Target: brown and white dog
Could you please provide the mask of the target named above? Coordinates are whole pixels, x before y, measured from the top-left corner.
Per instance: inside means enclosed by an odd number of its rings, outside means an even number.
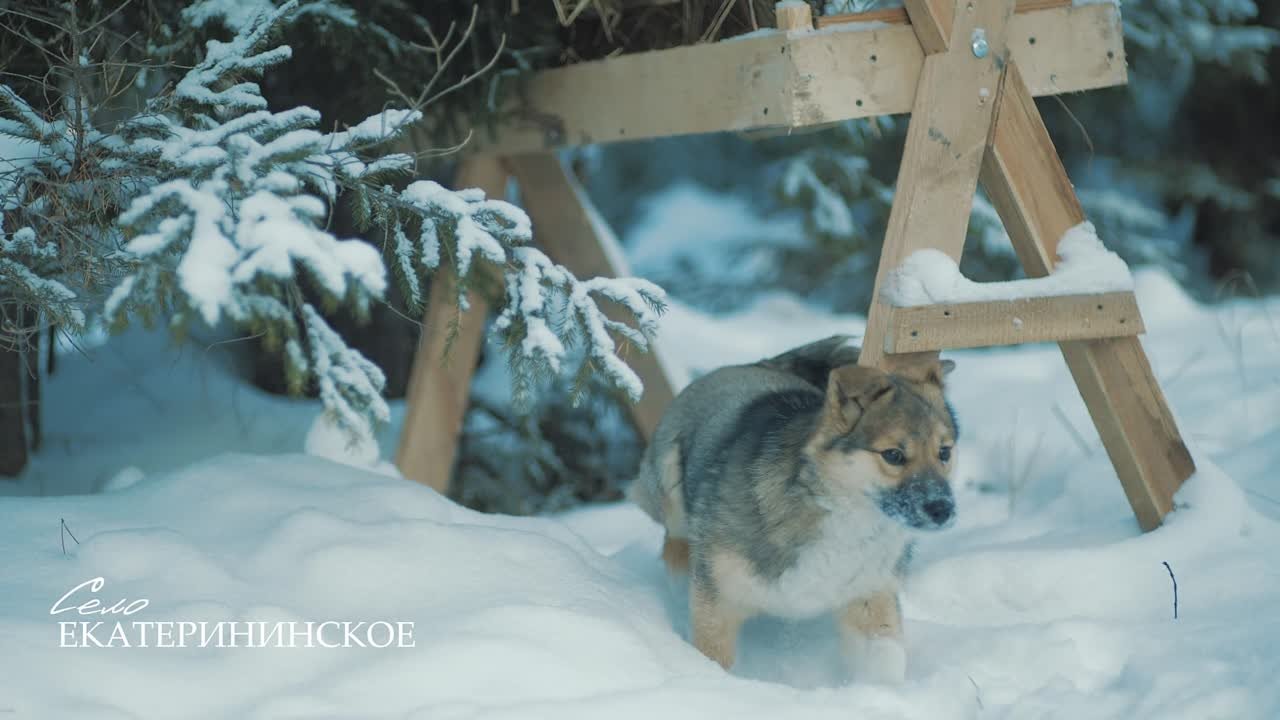
[[[695,647],[728,669],[735,661],[737,635],[744,620],[761,613],[800,619],[834,611],[841,626],[845,653],[860,679],[900,683],[907,667],[897,586],[908,567],[915,533],[949,527],[956,509],[949,481],[957,432],[955,418],[943,396],[943,377],[955,365],[949,361],[926,360],[893,373],[855,365],[858,350],[839,335],[755,364],[720,368],[689,384],[667,410],[644,457],[630,496],[667,530],[663,556],[671,571],[689,570],[691,626]]]

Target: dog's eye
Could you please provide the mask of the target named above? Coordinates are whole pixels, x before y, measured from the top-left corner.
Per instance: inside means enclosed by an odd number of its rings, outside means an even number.
[[[942,447],[939,451],[938,456],[940,460],[945,463],[949,461],[951,457],[951,447]]]
[[[902,451],[896,448],[892,448],[881,452],[882,458],[891,465],[900,466],[906,464],[906,458]]]

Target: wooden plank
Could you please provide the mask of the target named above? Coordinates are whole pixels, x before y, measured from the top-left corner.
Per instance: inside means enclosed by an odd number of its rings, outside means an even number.
[[[862,31],[816,33],[816,42],[793,43],[791,52],[801,78],[790,112],[794,126],[816,125],[824,122],[910,111],[917,94],[918,76],[924,56],[909,25]],[[1048,9],[1014,16],[1009,24],[1006,44],[1036,97],[1085,90],[1127,82],[1120,14],[1112,4]],[[955,38],[964,54],[972,55],[970,33]],[[995,82],[975,91],[987,90],[988,103],[995,96]],[[966,103],[980,99],[976,96],[962,98]]]
[[[624,256],[583,190],[553,153],[536,153],[509,157],[506,162],[520,185],[521,200],[533,223],[536,241],[553,261],[563,265],[579,277],[624,277],[632,274]],[[644,392],[639,402],[632,405],[630,411],[631,419],[647,441],[651,437],[663,413],[674,397],[673,376],[656,343],[652,343],[649,352],[633,350],[624,358],[644,383]],[[601,301],[606,313],[614,320],[624,321],[630,316],[615,304]]]
[[[508,120],[494,138],[485,128],[477,128],[470,147],[476,151],[509,155],[579,145],[787,124],[791,64],[786,33],[779,32],[743,39],[630,54],[543,71],[517,78],[518,88],[509,88]]]
[[[1182,438],[1142,346],[1137,337],[1088,341],[1066,342],[1059,344],[1065,359],[1142,530],[1147,531],[1157,528],[1173,507],[1173,498],[1182,483],[1195,472],[1195,463]]]
[[[1053,341],[1095,339],[1136,335],[1145,331],[1133,292],[1026,298],[1011,300],[890,308],[884,347],[886,353],[908,353]]]
[[[1018,62],[1011,62],[997,94],[996,115],[988,140],[989,150],[984,157],[981,182],[1012,240],[1015,250],[1029,278],[1049,275],[1055,263],[1057,244],[1066,231],[1085,220],[1084,211],[1032,99],[1018,89],[1024,83]]]
[[[914,31],[925,54],[933,54],[947,51],[954,18],[955,0],[904,0],[904,7]]]
[[[910,254],[925,247],[940,250],[958,262],[963,248],[970,212],[993,116],[994,96],[1005,62],[1005,41],[1014,0],[988,0],[955,17],[949,52],[929,55],[924,60],[897,181],[859,361],[863,365],[889,368],[908,359],[901,355],[887,356],[884,351],[890,308],[879,296],[883,281]],[[989,53],[980,59],[971,52],[967,40],[976,26],[986,29]]]
[[[875,23],[902,25],[912,23],[911,18],[906,7],[893,7],[870,10],[863,12],[819,16],[815,21],[819,29],[842,25]],[[1072,0],[1018,0],[1015,7],[1015,14],[1024,14],[1048,9],[1072,7]]]
[[[480,353],[488,310],[487,301],[478,293],[469,293],[469,309],[458,316],[455,279],[450,268],[443,267],[433,275],[419,343],[407,392],[407,404],[396,461],[399,470],[405,477],[427,485],[442,493],[448,493],[460,432],[468,405],[470,382]],[[460,188],[479,187],[488,197],[503,198],[506,192],[507,172],[495,158],[473,157],[462,160],[454,183]],[[451,323],[459,319],[460,327],[447,356],[445,351]]]
[[[1008,41],[1012,59],[1018,63],[1024,82],[1035,97],[1074,92],[1127,83],[1127,64],[1125,58],[1123,29],[1119,9],[1108,3],[1097,5],[1068,6],[1036,11],[1014,17]],[[1097,83],[1105,77],[1106,85]]]
[[[493,137],[487,129],[477,128],[470,147],[477,152],[508,154],[541,151],[557,147],[709,132],[808,127],[861,117],[910,112],[915,98],[924,54],[911,26],[899,26],[774,33],[587,62],[528,75],[507,91],[509,121]],[[1078,91],[1125,83],[1126,75],[1119,9],[1109,3],[1072,7],[1057,7],[1016,15],[1010,23],[1008,42],[1035,96]],[[962,49],[971,55],[969,34],[963,35]]]
[[[1060,343],[1062,352],[1140,524],[1145,531],[1157,527],[1173,506],[1173,495],[1196,469],[1137,337],[1111,339]],[[1029,277],[1043,276],[1052,271],[1059,239],[1069,229],[1084,220],[1084,214],[1016,63],[1010,63],[997,102],[997,114],[982,171],[982,183],[1000,216]]]

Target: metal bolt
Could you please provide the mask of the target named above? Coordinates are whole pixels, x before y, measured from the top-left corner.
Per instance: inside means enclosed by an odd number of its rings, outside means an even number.
[[[987,56],[989,48],[984,28],[975,28],[972,34],[971,41],[971,46],[973,54],[978,58],[983,58]]]

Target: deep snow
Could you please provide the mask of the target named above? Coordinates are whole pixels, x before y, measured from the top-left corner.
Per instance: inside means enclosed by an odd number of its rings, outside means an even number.
[[[1279,506],[1274,467],[1280,460],[1280,299],[1235,301],[1211,309],[1194,304],[1163,273],[1136,272],[1136,289],[1149,333],[1143,341],[1201,467],[1166,526],[1141,535],[1058,352],[1051,346],[949,353],[959,364],[948,380],[962,428],[957,467],[958,527],[926,538],[904,597],[909,653],[908,681],[901,689],[848,682],[827,622],[752,621],[734,674],[726,674],[688,645],[682,586],[668,581],[657,556],[661,531],[637,510],[621,504],[583,509],[556,518],[522,519],[472,513],[411,482],[294,453],[324,445],[315,403],[267,397],[234,378],[223,345],[165,354],[156,336],[134,335],[92,351],[97,361],[71,356],[48,385],[47,446],[20,483],[0,483],[0,489],[56,496],[0,498],[0,718],[564,718],[571,717],[1146,718],[1280,718]],[[131,620],[386,620],[415,622],[416,647],[379,649],[61,648],[52,603],[76,584],[103,576],[102,600],[147,598],[151,605]],[[762,356],[833,332],[861,332],[861,318],[830,316],[776,294],[735,315],[716,318],[675,305],[662,326],[665,349],[691,373]],[[387,458],[402,409],[396,406],[381,449]],[[1172,588],[1165,561],[1178,578],[1179,619],[1172,619]],[[75,535],[62,556],[60,518]],[[230,448],[259,455],[209,456]]]

